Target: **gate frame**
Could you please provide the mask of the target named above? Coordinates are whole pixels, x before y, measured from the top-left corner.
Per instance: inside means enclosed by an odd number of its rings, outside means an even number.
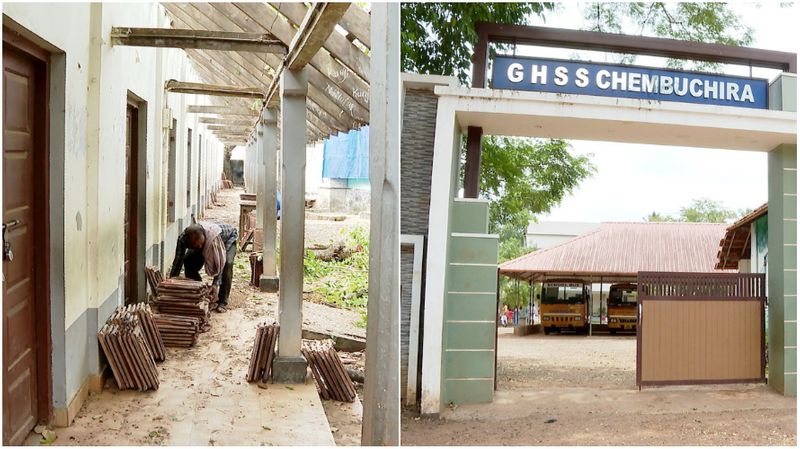
[[[639,272],[637,279],[637,326],[636,375],[636,381],[639,391],[644,386],[698,385],[747,383],[767,383],[766,373],[765,316],[766,294],[767,282],[765,273],[718,273],[664,272]],[[760,315],[761,329],[760,338],[761,344],[760,351],[761,355],[760,378],[738,379],[724,379],[716,380],[712,379],[690,380],[642,381],[642,301],[659,301],[661,300],[681,300],[728,301],[735,300],[760,302]],[[658,278],[677,277],[688,278],[704,278],[709,280],[730,278],[731,279],[760,279],[757,296],[747,295],[730,296],[720,295],[687,296],[677,295],[653,295],[642,288],[642,278],[658,279]]]

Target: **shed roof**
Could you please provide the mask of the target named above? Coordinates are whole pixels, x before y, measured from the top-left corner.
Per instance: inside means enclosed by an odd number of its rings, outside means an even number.
[[[369,122],[369,85],[370,13],[354,2],[347,9],[334,30],[308,64],[307,137],[308,142],[318,141],[335,134],[359,128]],[[269,33],[287,46],[291,44],[309,9],[305,3],[166,3],[162,4],[172,20],[172,27],[197,30]],[[251,86],[266,91],[272,81],[273,76],[284,63],[284,58],[279,55],[240,51],[229,51],[186,49],[186,53],[204,80],[209,84]],[[252,99],[216,97],[212,99],[215,104],[257,110]],[[243,143],[252,132],[257,118],[253,115],[251,126],[214,131],[219,135],[234,133],[240,136]]]
[[[716,268],[721,269],[737,269],[739,260],[745,258],[749,258],[750,249],[752,237],[750,234],[750,226],[754,221],[768,213],[768,203],[766,203],[739,219],[728,227],[723,237],[719,243]]]
[[[606,279],[629,280],[635,278],[639,271],[676,272],[714,272],[719,242],[726,230],[726,224],[670,222],[645,222],[637,223],[605,222],[595,229],[555,246],[530,253],[500,265],[500,273],[507,276],[525,280],[548,277],[572,277],[590,280],[602,276]]]

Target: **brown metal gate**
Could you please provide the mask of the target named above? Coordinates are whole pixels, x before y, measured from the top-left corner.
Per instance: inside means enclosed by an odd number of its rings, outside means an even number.
[[[637,386],[661,385],[765,382],[764,310],[766,297],[766,280],[764,274],[710,273],[681,273],[639,272],[638,277]]]

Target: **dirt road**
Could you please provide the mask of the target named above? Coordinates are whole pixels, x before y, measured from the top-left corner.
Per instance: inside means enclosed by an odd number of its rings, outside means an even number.
[[[279,427],[281,415],[275,418],[275,424],[264,425],[264,416],[259,417],[259,409],[264,409],[259,388],[244,380],[257,323],[276,321],[278,306],[277,294],[265,294],[248,285],[249,271],[245,254],[238,254],[228,314],[212,314],[210,331],[201,335],[195,348],[167,350],[167,360],[158,366],[161,386],[158,391],[138,392],[117,390],[113,380],[108,380],[102,393],[88,398],[71,427],[57,430],[56,445],[205,445],[223,444],[254,445],[286,444],[285,434],[280,440],[275,435],[284,429]],[[347,333],[364,336],[365,331],[354,324],[360,319],[359,313],[304,301],[304,327],[320,332]],[[332,401],[322,401],[337,446],[360,444],[361,416],[361,403],[343,404]],[[233,225],[238,223],[238,189],[220,192],[219,201],[226,205],[206,210],[206,218],[225,220]],[[39,437],[33,434],[26,444],[38,445]],[[286,428],[303,430],[301,425],[287,423]],[[357,364],[363,365],[363,356],[356,355]],[[291,388],[271,384],[268,388]]]
[[[440,419],[421,418],[409,409],[403,412],[401,433],[404,445],[796,445],[796,399],[783,397],[765,385],[650,388],[640,391],[635,387],[635,338],[623,336],[531,335],[517,338],[507,329],[501,329],[498,352],[498,390],[491,404],[466,405],[444,410]]]

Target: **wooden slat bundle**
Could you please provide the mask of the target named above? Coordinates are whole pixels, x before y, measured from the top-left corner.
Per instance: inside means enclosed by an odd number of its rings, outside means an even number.
[[[138,314],[120,307],[109,319],[98,334],[98,339],[112,369],[113,374],[120,389],[136,389],[140,391],[159,388],[158,373],[152,351],[142,334],[142,329]]]
[[[201,323],[201,330],[206,332],[209,328],[209,313],[213,308],[212,302],[211,287],[206,283],[183,278],[170,278],[160,282],[157,289],[158,294],[155,303],[160,313],[165,314],[199,318]]]
[[[163,314],[154,314],[153,320],[160,333],[165,346],[187,348],[195,345],[197,341],[197,337],[201,330],[201,322],[199,318],[193,317],[186,317],[177,315]]]
[[[145,273],[148,284],[149,285],[153,295],[157,295],[157,289],[159,284],[163,281],[163,277],[159,269],[153,266],[145,266]]]
[[[319,393],[322,399],[329,399],[346,402],[353,402],[357,396],[354,385],[346,371],[338,354],[333,348],[330,342],[326,343],[321,341],[303,342],[302,352],[307,360],[316,384]]]
[[[277,324],[268,325],[265,323],[258,325],[246,380],[249,382],[257,381],[266,382],[270,379],[272,370],[272,363],[275,353],[275,348],[280,330],[280,326]]]
[[[138,318],[142,334],[146,342],[155,361],[159,362],[164,361],[166,357],[164,344],[159,331],[153,319],[153,313],[149,305],[142,303],[128,305],[117,309],[128,313],[135,314]]]
[[[254,252],[249,255],[250,266],[251,270],[251,274],[250,285],[257,287],[261,286],[260,285],[260,278],[263,272],[263,261],[259,259],[261,253]]]

